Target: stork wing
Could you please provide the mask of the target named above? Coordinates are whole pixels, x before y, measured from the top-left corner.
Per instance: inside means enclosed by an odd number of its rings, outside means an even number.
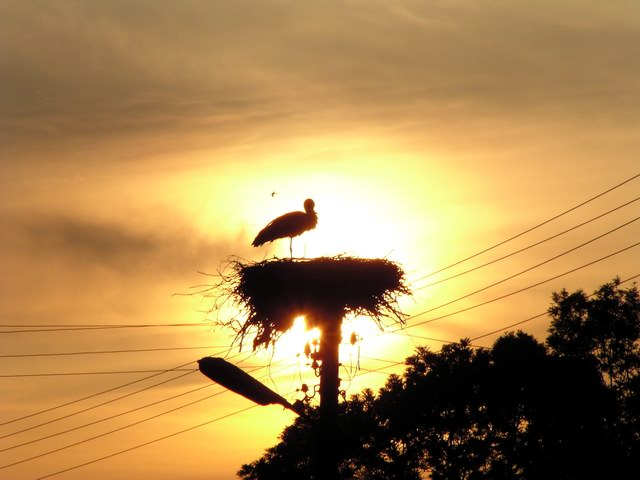
[[[260,231],[254,240],[252,244],[255,248],[268,242],[272,242],[277,239],[281,238],[298,236],[305,231],[315,227],[315,224],[307,213],[299,211],[288,213],[276,218]]]

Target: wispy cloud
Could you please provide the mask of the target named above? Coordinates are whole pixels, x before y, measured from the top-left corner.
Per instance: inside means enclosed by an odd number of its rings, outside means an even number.
[[[144,141],[166,135],[185,149],[189,144],[188,138],[199,137],[198,145],[216,145],[248,135],[267,138],[291,133],[292,124],[304,135],[311,128],[318,131],[402,122],[416,127],[412,135],[434,122],[461,122],[479,116],[520,121],[583,120],[585,125],[606,115],[608,122],[638,122],[638,52],[640,21],[622,3],[604,7],[598,2],[563,2],[538,6],[498,2],[486,7],[469,2],[403,2],[391,6],[386,2],[235,2],[231,4],[191,1],[158,6],[156,2],[66,2],[58,4],[9,3],[3,12],[2,109],[10,114],[4,121],[6,140],[27,147],[34,137],[51,142],[75,141],[68,145],[79,147],[88,140],[138,137]]]
[[[162,276],[191,274],[197,269],[210,264],[210,258],[223,259],[229,250],[229,240],[221,237],[217,243],[199,237],[194,231],[179,230],[168,225],[162,232],[155,232],[136,228],[132,225],[93,221],[81,218],[45,214],[33,216],[27,219],[5,219],[3,223],[8,227],[2,239],[3,248],[45,266],[49,264],[65,265],[66,274],[72,275],[76,272],[105,269],[118,275],[162,278]]]

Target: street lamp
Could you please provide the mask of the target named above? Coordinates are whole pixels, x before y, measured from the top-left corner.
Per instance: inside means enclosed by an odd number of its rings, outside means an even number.
[[[204,357],[198,361],[200,371],[206,376],[215,382],[236,393],[260,405],[279,404],[299,415],[304,416],[303,405],[299,400],[292,404],[284,398],[255,379],[238,367],[221,358],[209,357]]]

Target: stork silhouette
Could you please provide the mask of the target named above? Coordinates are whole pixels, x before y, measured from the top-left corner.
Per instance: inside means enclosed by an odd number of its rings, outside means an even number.
[[[260,231],[252,243],[252,246],[257,247],[280,238],[290,237],[290,252],[291,258],[293,257],[292,250],[292,238],[298,236],[307,231],[315,228],[317,224],[317,214],[314,209],[316,203],[311,199],[306,199],[304,203],[304,212],[300,211],[296,211],[287,213],[274,219]]]

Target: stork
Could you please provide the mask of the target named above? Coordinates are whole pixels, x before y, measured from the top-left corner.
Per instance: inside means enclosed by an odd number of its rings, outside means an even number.
[[[274,219],[260,231],[252,243],[252,246],[257,247],[280,238],[290,237],[290,254],[292,259],[292,239],[307,231],[315,228],[317,224],[317,214],[314,209],[315,203],[311,198],[304,201],[304,211],[296,211],[287,213]]]

